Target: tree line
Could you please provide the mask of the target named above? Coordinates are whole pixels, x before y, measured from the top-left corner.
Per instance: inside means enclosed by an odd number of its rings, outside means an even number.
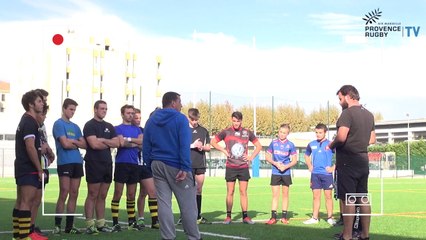
[[[335,106],[320,107],[307,114],[304,109],[298,105],[292,105],[286,104],[284,105],[279,105],[273,108],[264,106],[256,106],[256,134],[260,136],[275,136],[280,125],[284,123],[290,124],[292,132],[304,132],[313,131],[313,128],[319,123],[323,123],[327,125],[335,125],[342,109]],[[190,101],[182,107],[182,113],[187,114],[188,109],[193,107],[198,108],[201,114],[200,120],[200,124],[207,128],[212,136],[225,128],[230,126],[231,122],[231,115],[233,111],[240,111],[243,115],[243,126],[254,131],[254,108],[251,104],[244,105],[237,109],[229,102],[225,101],[224,103],[211,105],[206,101],[202,100],[194,103]],[[375,114],[376,121],[382,119],[381,114]]]

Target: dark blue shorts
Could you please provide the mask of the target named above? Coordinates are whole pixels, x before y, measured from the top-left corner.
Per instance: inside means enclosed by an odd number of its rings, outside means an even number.
[[[319,189],[330,190],[334,188],[334,182],[333,175],[320,174],[316,174],[312,173],[311,175],[311,179],[310,186],[311,184],[311,189]]]
[[[31,174],[27,174],[19,176],[20,177],[15,178],[16,184],[18,186],[26,186],[28,185],[33,186],[38,189],[42,189],[42,181],[39,180],[38,175],[39,174],[32,173]],[[49,181],[49,175],[47,170],[44,170],[44,185],[46,185]]]

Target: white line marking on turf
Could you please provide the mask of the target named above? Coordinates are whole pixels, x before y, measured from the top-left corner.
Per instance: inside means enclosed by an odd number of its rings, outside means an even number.
[[[209,232],[200,232],[200,234],[205,235],[211,236],[224,238],[231,239],[245,240],[249,240],[251,238],[246,238],[238,236],[229,235],[213,233]],[[119,221],[119,224],[122,225],[128,225],[128,223],[126,222]],[[185,230],[176,228],[176,231],[179,232],[185,232],[183,231]],[[113,222],[110,220],[106,220],[106,222],[111,223]],[[78,217],[78,219],[86,219],[83,217]],[[149,225],[145,225],[145,227],[152,227]],[[223,223],[221,222],[216,222],[221,224]]]

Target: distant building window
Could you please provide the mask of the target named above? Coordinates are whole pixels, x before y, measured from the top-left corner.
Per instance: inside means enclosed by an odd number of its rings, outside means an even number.
[[[7,101],[5,100],[6,96],[7,95],[3,94],[1,96],[1,101],[4,101],[2,102]]]
[[[5,134],[5,140],[14,141],[15,139],[15,134]]]

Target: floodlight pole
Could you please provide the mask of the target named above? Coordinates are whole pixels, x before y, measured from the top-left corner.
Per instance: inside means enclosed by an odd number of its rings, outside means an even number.
[[[407,154],[408,166],[408,170],[412,169],[411,168],[411,164],[410,161],[411,163],[410,154],[410,142],[411,138],[410,133],[410,117],[409,113],[406,114],[407,118]]]

